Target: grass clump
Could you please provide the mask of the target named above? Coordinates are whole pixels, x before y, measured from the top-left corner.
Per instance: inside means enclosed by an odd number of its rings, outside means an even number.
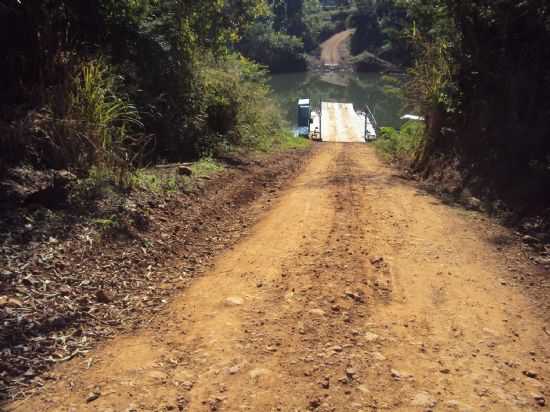
[[[311,140],[301,137],[294,136],[294,134],[289,130],[282,130],[276,137],[273,144],[272,149],[279,150],[301,150],[309,148],[311,145]]]
[[[153,169],[138,169],[133,174],[131,180],[131,187],[157,193],[174,193],[181,190],[189,190],[197,178],[203,178],[224,170],[223,165],[212,157],[205,157],[190,165],[190,168],[192,172],[192,176],[180,176],[172,169],[161,171]]]
[[[205,177],[210,175],[221,171],[224,169],[223,165],[213,158],[211,157],[205,157],[194,163],[190,167],[193,173],[193,176],[198,177]]]
[[[136,107],[125,97],[121,94],[120,78],[104,60],[96,59],[82,63],[61,87],[53,94],[47,107],[49,115],[44,118],[45,122],[43,141],[50,156],[49,160],[54,167],[71,169],[81,176],[88,176],[92,170],[102,170],[106,173],[111,174],[117,183],[123,183],[127,181],[135,154],[130,150],[139,130],[143,127]]]
[[[180,185],[184,185],[184,177],[180,177],[170,174],[160,174],[153,170],[143,169],[139,169],[132,175],[131,182],[131,186],[134,188],[140,189],[156,193],[172,193],[177,191]]]
[[[375,146],[382,156],[389,160],[395,160],[412,161],[418,153],[423,144],[425,136],[425,126],[423,122],[415,121],[408,121],[399,130],[389,127],[385,127],[381,128],[380,135],[376,141]]]

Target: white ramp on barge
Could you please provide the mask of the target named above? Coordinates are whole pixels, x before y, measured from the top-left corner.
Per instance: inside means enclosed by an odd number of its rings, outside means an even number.
[[[358,114],[355,110],[353,104],[347,103],[321,102],[321,126],[320,128],[321,140],[325,142],[350,142],[365,143],[367,139],[366,137],[375,133],[372,125],[364,114]]]

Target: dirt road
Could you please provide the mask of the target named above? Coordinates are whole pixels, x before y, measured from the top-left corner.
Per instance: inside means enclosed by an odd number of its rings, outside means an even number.
[[[338,65],[343,63],[344,58],[346,54],[345,47],[346,43],[349,39],[353,32],[353,30],[348,30],[338,33],[327,40],[321,44],[321,60],[322,64],[327,65]]]
[[[476,214],[447,206],[399,177],[377,159],[371,147],[363,144],[322,144],[300,175],[286,189],[244,240],[217,258],[214,270],[194,282],[143,330],[108,342],[84,359],[76,359],[56,369],[53,381],[36,397],[7,407],[13,411],[324,411],[529,411],[543,409],[550,396],[550,336],[535,301],[520,287],[515,278],[531,269],[526,266],[515,273],[515,248],[507,242],[507,232]]]

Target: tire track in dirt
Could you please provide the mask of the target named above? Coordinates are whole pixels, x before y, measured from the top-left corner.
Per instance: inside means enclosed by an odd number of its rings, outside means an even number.
[[[267,354],[260,363],[276,380],[268,379],[252,385],[242,385],[246,390],[237,396],[251,410],[338,410],[339,406],[359,402],[365,389],[360,383],[361,370],[368,367],[368,357],[363,349],[361,324],[368,316],[368,291],[365,273],[368,253],[361,241],[363,237],[361,227],[357,219],[360,212],[360,199],[356,194],[357,188],[349,171],[352,166],[347,150],[342,150],[332,166],[328,176],[318,177],[308,183],[308,187],[328,190],[335,215],[331,226],[327,228],[324,243],[317,239],[306,243],[298,254],[299,259],[290,262],[282,276],[278,295],[273,295],[270,302],[266,302],[267,308],[284,301],[283,309],[269,316],[269,308],[266,312],[267,320],[260,336],[261,347],[276,347],[275,353]],[[246,329],[253,329],[255,324],[253,319]],[[286,395],[290,387],[294,389],[291,396]],[[262,402],[249,402],[257,397]]]
[[[550,365],[543,319],[519,288],[510,285],[505,260],[481,233],[502,230],[475,220],[470,213],[448,207],[397,176],[376,158],[371,147],[363,144],[323,144],[300,176],[286,190],[245,239],[217,259],[213,271],[198,280],[148,328],[131,336],[118,338],[91,354],[84,363],[76,360],[58,369],[59,379],[36,398],[11,406],[9,410],[267,411],[416,411],[439,410],[462,411],[531,411],[541,408],[549,394]]]
[[[380,336],[378,345],[385,358],[385,370],[372,370],[367,380],[374,383],[371,387],[378,400],[378,406],[397,411],[422,410],[426,409],[472,411],[532,411],[545,402],[541,399],[548,395],[548,387],[543,377],[549,375],[547,338],[541,334],[544,323],[537,310],[520,290],[513,288],[505,258],[487,239],[493,235],[490,231],[505,232],[502,228],[481,224],[474,214],[447,206],[431,196],[393,175],[391,170],[366,153],[357,160],[364,175],[376,175],[364,186],[366,199],[363,217],[369,230],[370,251],[382,257],[393,282],[393,298],[383,305],[372,308],[372,331]]]
[[[252,234],[216,263],[216,269],[206,277],[200,279],[187,290],[181,300],[175,302],[162,317],[162,322],[156,322],[148,329],[134,336],[122,337],[101,348],[95,356],[95,367],[79,376],[75,373],[81,367],[75,362],[66,366],[67,371],[60,371],[60,375],[73,376],[75,390],[68,393],[63,384],[57,385],[57,394],[19,405],[18,409],[26,410],[36,404],[40,410],[46,405],[71,405],[78,410],[103,410],[110,407],[116,410],[124,410],[130,406],[152,410],[174,407],[184,410],[199,410],[212,409],[228,396],[218,382],[231,380],[238,387],[238,382],[242,377],[248,385],[248,375],[227,373],[232,366],[254,370],[255,358],[258,354],[247,351],[247,356],[239,355],[252,342],[242,326],[245,319],[251,317],[261,322],[261,314],[254,312],[272,291],[271,282],[279,277],[288,261],[294,261],[302,243],[309,238],[323,243],[324,226],[318,222],[329,223],[333,217],[326,189],[307,185],[309,181],[329,173],[329,167],[341,148],[336,147],[331,150],[321,152],[292,186],[279,200],[270,212],[254,229]],[[95,390],[100,391],[102,396],[89,405],[83,401]]]

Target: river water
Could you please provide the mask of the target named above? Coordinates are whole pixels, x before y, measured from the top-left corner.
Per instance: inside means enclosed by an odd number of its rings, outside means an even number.
[[[311,72],[276,74],[271,76],[270,83],[276,98],[282,107],[291,126],[296,124],[296,114],[298,98],[311,98],[313,108],[318,110],[321,101],[329,101],[345,103],[353,103],[356,110],[363,110],[366,103],[374,113],[379,126],[382,127],[387,126],[398,127],[404,122],[399,119],[402,114],[402,101],[397,95],[386,92],[390,85],[382,75],[373,73],[357,73],[348,71],[323,73],[319,72]]]

